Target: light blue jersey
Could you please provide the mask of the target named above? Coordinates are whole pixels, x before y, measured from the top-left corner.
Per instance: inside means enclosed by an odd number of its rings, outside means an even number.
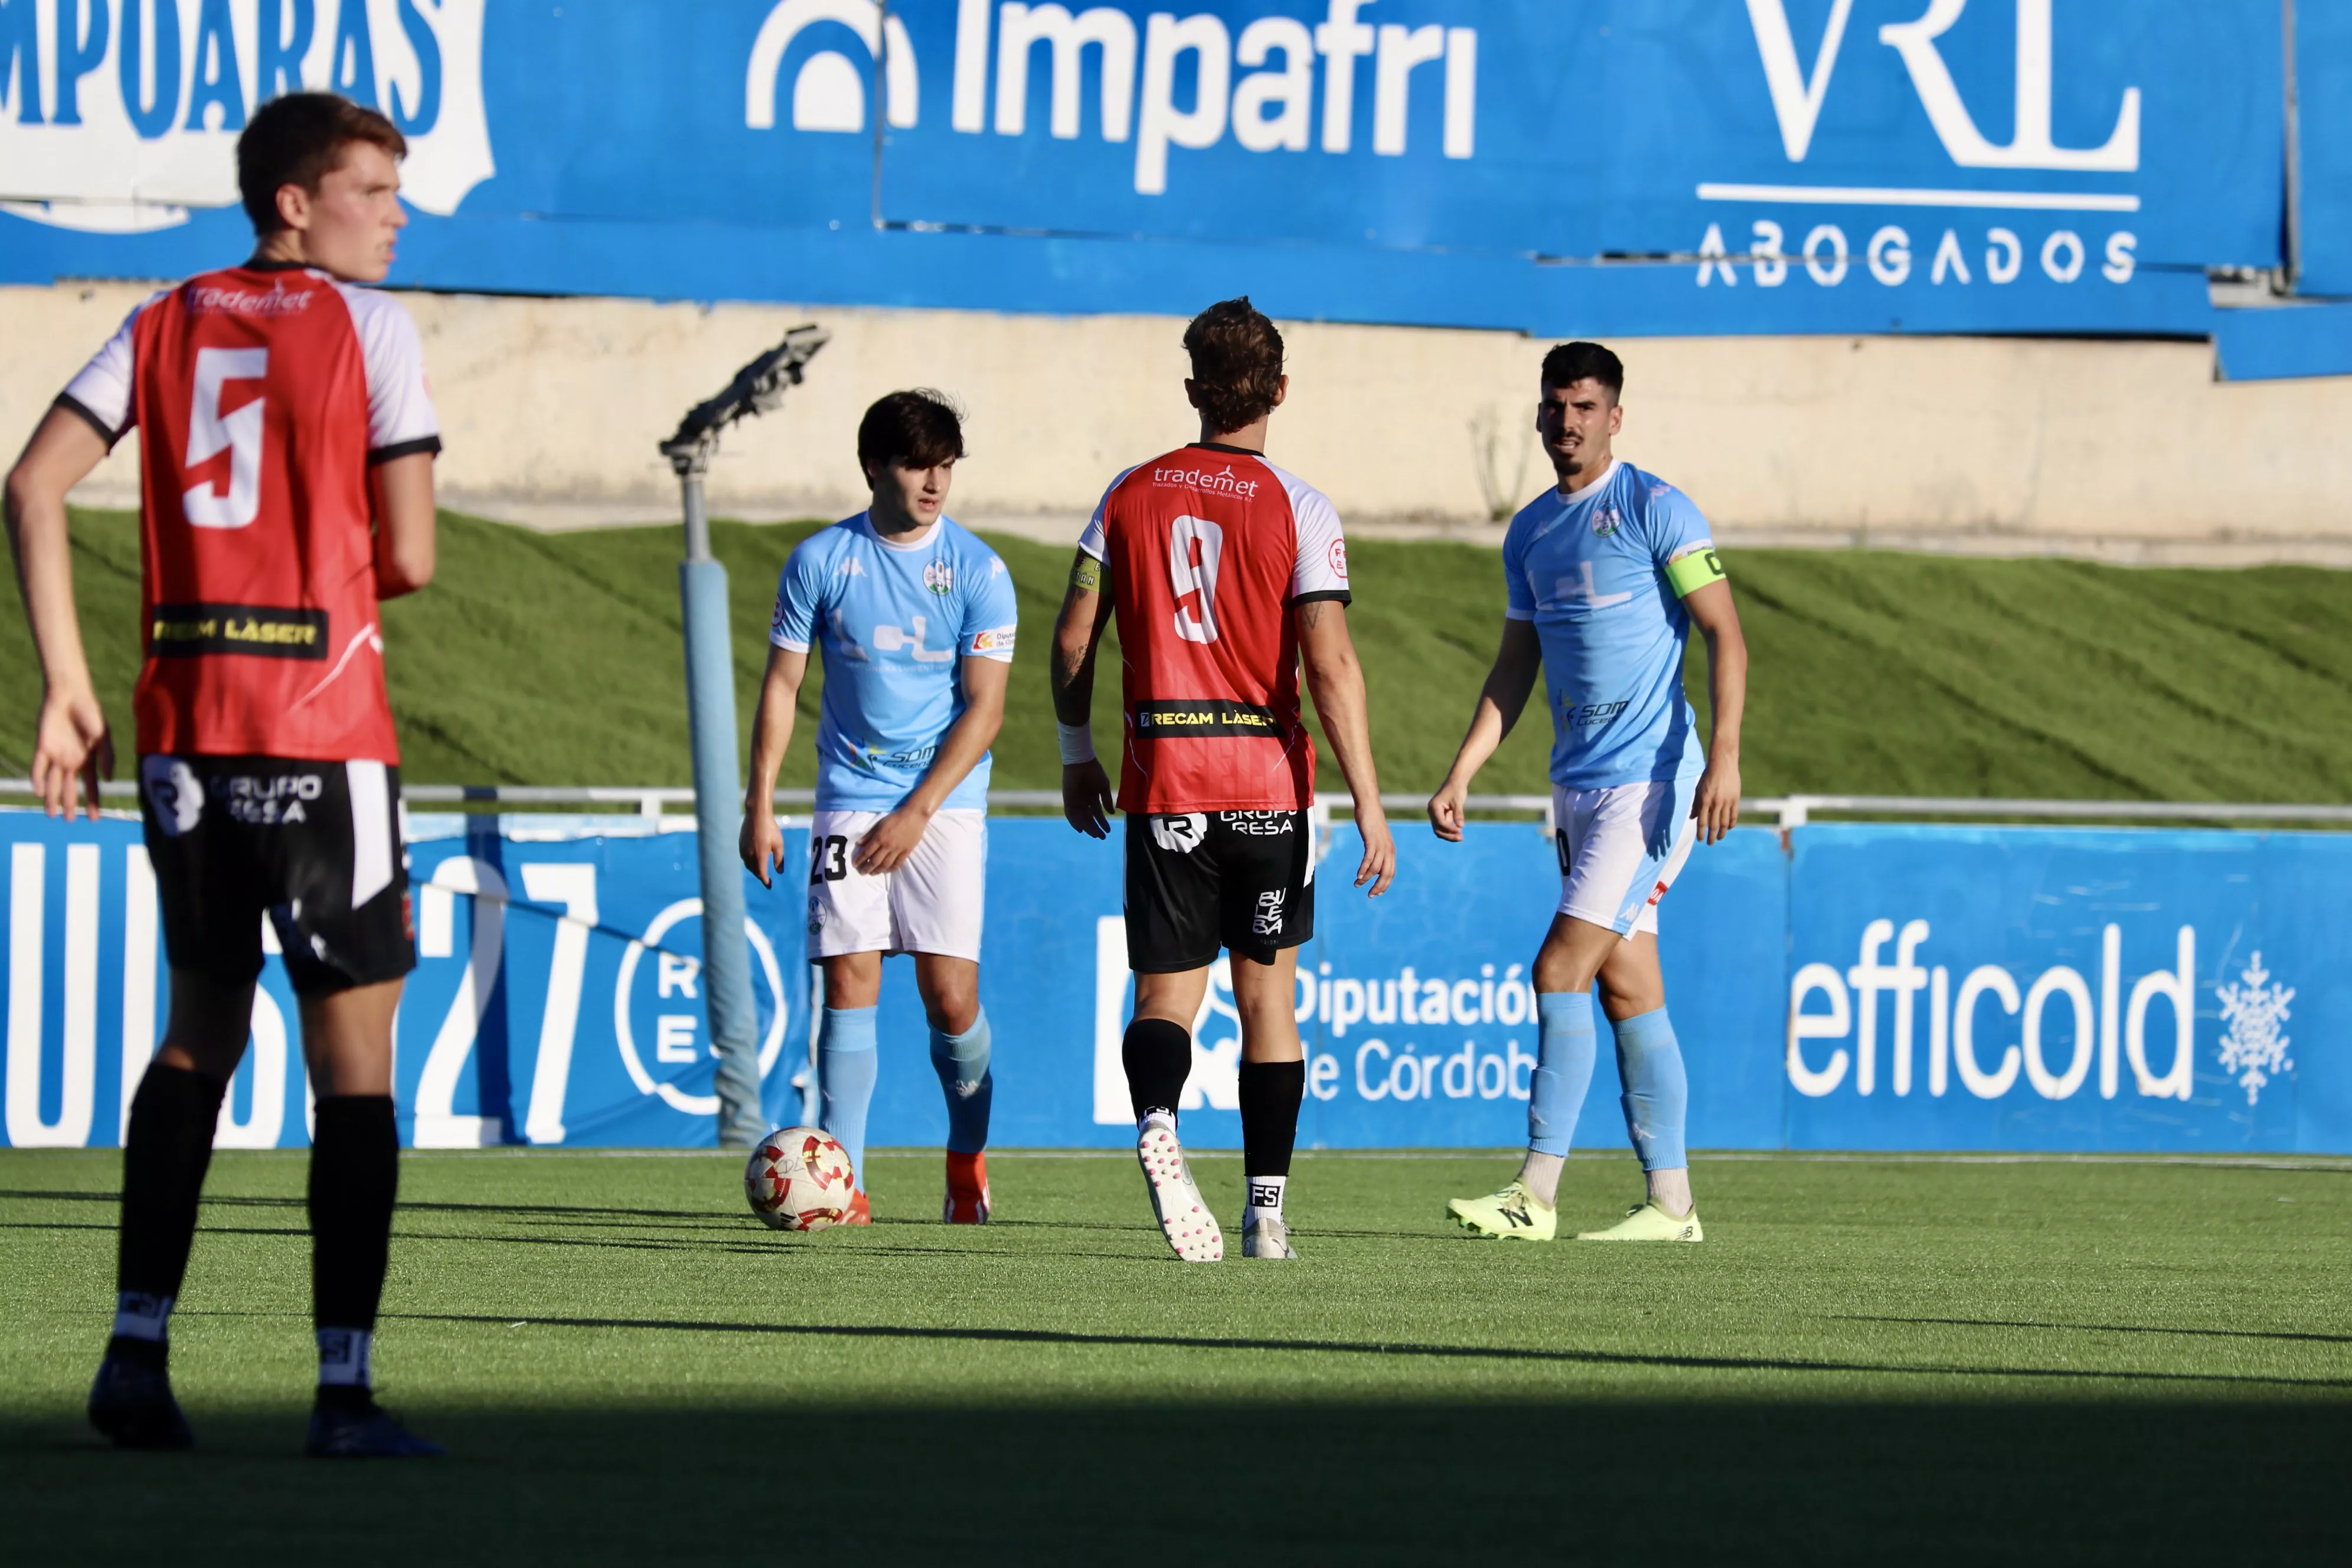
[[[1676,777],[1704,768],[1694,710],[1684,693],[1681,676],[1690,622],[1681,596],[1723,575],[1704,517],[1688,497],[1652,475],[1620,461],[1593,483],[1567,496],[1549,490],[1514,517],[1503,548],[1509,618],[1536,624],[1556,733],[1549,776],[1563,788],[1583,790]]]
[[[1003,561],[971,532],[944,517],[911,543],[886,542],[864,512],[813,534],[794,550],[780,578],[771,643],[796,652],[821,646],[824,673],[818,728],[817,807],[886,812],[899,805],[928,772],[943,739],[968,705],[959,671],[962,657],[1013,658],[1017,615],[1014,588]],[[984,808],[992,760],[986,754],[944,802],[946,808]]]

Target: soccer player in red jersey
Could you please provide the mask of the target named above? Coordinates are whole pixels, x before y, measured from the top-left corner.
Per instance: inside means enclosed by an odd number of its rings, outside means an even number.
[[[308,1194],[320,1379],[308,1449],[330,1458],[438,1455],[373,1402],[368,1369],[397,1184],[391,1026],[415,950],[396,816],[398,752],[384,684],[379,602],[423,587],[435,569],[434,456],[441,447],[414,323],[391,298],[355,286],[384,278],[404,218],[397,196],[404,137],[383,116],[325,93],[282,97],[257,110],[236,146],[240,191],[258,239],[252,259],[163,290],[141,306],[57,400],[6,480],[7,528],[45,679],[31,777],[52,815],[97,805],[113,747],[84,656],[70,579],[66,495],[131,427],[142,431],[143,662],[133,698],[146,846],[156,875],[172,984],[168,1029],[134,1097],[125,1138],[116,1323],[89,1404],[91,1421],[122,1447],[186,1447],[194,1440],[168,1381],[166,1324],[185,1270],[218,1110],[248,1039],[265,917],[275,926],[296,993],[316,1109]]]
[[[1194,372],[1184,386],[1201,418],[1201,440],[1124,472],[1111,486],[1082,538],[1056,629],[1050,679],[1063,743],[1065,816],[1079,831],[1108,837],[1113,798],[1088,728],[1097,647],[1115,613],[1123,650],[1124,747],[1116,807],[1127,813],[1125,908],[1137,1002],[1122,1047],[1143,1169],[1164,1236],[1185,1261],[1221,1259],[1223,1236],[1193,1184],[1176,1135],[1177,1109],[1192,1063],[1192,1030],[1220,946],[1227,950],[1244,1040],[1238,1083],[1248,1189],[1243,1256],[1293,1259],[1283,1205],[1306,1076],[1294,1008],[1297,949],[1312,937],[1314,852],[1308,825],[1317,756],[1298,708],[1300,665],[1351,795],[1363,850],[1354,884],[1381,894],[1394,876],[1394,844],[1378,795],[1362,673],[1348,632],[1349,577],[1339,518],[1325,496],[1264,458],[1266,425],[1287,391],[1279,331],[1243,297],[1213,305],[1191,322],[1183,338]]]

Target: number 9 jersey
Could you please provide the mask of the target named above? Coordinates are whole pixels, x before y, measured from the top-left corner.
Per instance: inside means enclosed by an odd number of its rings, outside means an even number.
[[[143,655],[133,702],[140,753],[398,763],[398,751],[383,679],[369,476],[373,465],[441,448],[415,325],[393,298],[290,265],[250,265],[204,274],[147,300],[68,387],[58,405],[87,419],[111,446],[135,426],[142,431]]]
[[[1129,470],[1112,484],[1079,541],[1078,550],[1107,565],[1121,644],[1127,734],[1117,805],[1129,814],[1303,810],[1312,804],[1316,753],[1300,712],[1295,605],[1318,601],[1350,602],[1344,539],[1338,513],[1321,492],[1246,448],[1202,441]]]

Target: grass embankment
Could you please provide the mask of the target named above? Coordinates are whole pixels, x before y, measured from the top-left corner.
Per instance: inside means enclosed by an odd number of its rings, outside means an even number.
[[[1754,658],[1744,763],[1747,791],[2311,802],[2352,800],[2352,573],[2284,566],[2237,571],[2125,569],[2053,560],[1996,561],[1857,552],[1743,551],[1727,555]],[[620,530],[549,536],[445,514],[440,576],[427,593],[386,606],[389,668],[412,782],[679,784],[689,780],[674,530]],[[1350,549],[1358,598],[1350,617],[1369,678],[1383,786],[1425,791],[1443,775],[1492,653],[1501,615],[1498,555],[1473,545],[1360,542]],[[1069,550],[993,537],[1020,590],[1024,642],[994,775],[1003,787],[1052,787],[1059,779],[1044,674],[1046,639],[1066,573]],[[128,751],[129,688],[136,670],[137,536],[128,514],[75,515],[77,584],[100,686]],[[718,525],[715,546],[729,566],[745,742],[777,571],[809,526]],[[0,613],[0,772],[22,772],[39,686],[21,612]],[[1534,711],[1479,781],[1497,793],[1542,790],[1549,725]],[[1097,697],[1097,733],[1117,726],[1116,650],[1107,650]],[[811,783],[814,760],[801,739],[782,782]]]
[[[1466,1238],[1438,1219],[1444,1197],[1493,1185],[1501,1158],[1303,1159],[1290,1192],[1304,1262],[1181,1267],[1167,1256],[1128,1160],[995,1157],[998,1223],[978,1232],[939,1226],[937,1155],[875,1161],[876,1226],[798,1238],[764,1231],[743,1208],[734,1157],[409,1156],[375,1368],[385,1399],[454,1457],[393,1468],[304,1465],[298,1454],[312,1359],[300,1154],[219,1154],[173,1333],[175,1376],[202,1444],[193,1456],[105,1451],[79,1415],[111,1305],[116,1155],[0,1152],[0,1514],[16,1562],[200,1561],[732,1563],[769,1556],[858,1563],[1174,1559],[1222,1562],[2344,1562],[2341,1459],[2352,1443],[2352,1181],[2343,1168],[2244,1169],[2200,1164],[1710,1161],[1700,1177],[1709,1239],[1700,1247],[1506,1245]],[[1561,1191],[1564,1221],[1604,1221],[1640,1179],[1624,1157],[1571,1162]],[[1204,1158],[1202,1187],[1228,1220],[1242,1201],[1239,1161]]]

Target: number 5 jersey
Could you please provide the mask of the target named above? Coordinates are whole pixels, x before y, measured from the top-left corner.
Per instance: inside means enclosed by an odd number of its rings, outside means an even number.
[[[142,433],[143,655],[134,701],[139,752],[398,763],[398,752],[384,684],[368,474],[373,465],[441,447],[415,328],[392,298],[298,266],[256,264],[204,274],[146,300],[67,388],[58,404],[88,420],[111,446],[136,426]]]
[[[1081,538],[1078,549],[1108,566],[1124,660],[1125,743],[1117,805],[1129,814],[1305,809],[1312,803],[1316,753],[1300,715],[1294,605],[1321,600],[1350,602],[1344,539],[1338,513],[1324,494],[1247,448],[1198,442],[1128,470],[1112,484]]]

